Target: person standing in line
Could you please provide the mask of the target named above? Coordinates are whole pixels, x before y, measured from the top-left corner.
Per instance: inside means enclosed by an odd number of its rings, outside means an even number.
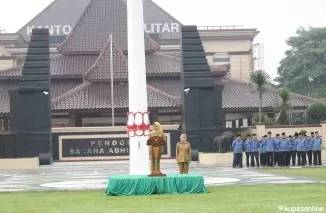
[[[279,148],[280,138],[280,134],[276,134],[276,138],[274,140],[275,145],[274,154],[274,165],[275,167],[277,163],[278,166],[280,166],[279,159]]]
[[[266,165],[266,153],[265,144],[265,140],[267,137],[267,135],[266,135],[261,138],[259,150],[260,154],[260,160],[261,166],[265,167]]]
[[[298,156],[298,166],[305,166],[305,158],[304,160],[306,149],[306,140],[302,135],[300,132],[298,135],[298,138],[296,140],[296,148]]]
[[[314,135],[313,144],[313,160],[314,166],[320,165],[318,166],[321,166],[322,165],[321,156],[322,143],[322,139],[323,138],[319,137],[319,133],[316,131]]]
[[[292,162],[292,166],[295,166],[296,155],[295,144],[294,137],[293,139],[292,135],[289,135],[289,156],[288,161],[290,166]]]
[[[247,138],[245,142],[244,143],[244,148],[246,159],[246,165],[248,169],[250,165],[250,162],[249,162],[251,158],[251,135],[247,135]]]
[[[180,142],[177,143],[176,148],[176,157],[177,163],[179,167],[179,173],[182,174],[188,174],[189,168],[189,166],[191,162],[191,146],[189,142],[188,143],[186,134],[182,134],[180,137]]]
[[[282,133],[282,137],[279,141],[279,156],[278,160],[280,168],[281,167],[290,165],[288,163],[288,156],[289,146],[289,142],[287,138],[285,133]]]
[[[274,159],[275,143],[275,139],[271,137],[272,133],[270,132],[268,132],[268,136],[265,140],[265,146],[267,162],[266,162],[268,167],[274,167]]]
[[[313,150],[312,152],[313,148],[314,132],[311,132],[310,135],[310,137],[308,137],[307,150],[307,155],[309,166],[312,166],[312,154]]]
[[[259,167],[260,166],[259,161],[259,148],[260,148],[259,144],[259,140],[257,138],[256,134],[253,134],[251,142],[251,167],[255,167],[255,166]],[[256,160],[256,165],[255,163]]]
[[[298,159],[299,158],[299,154],[296,148],[296,140],[298,139],[299,135],[297,132],[295,132],[294,137],[294,145],[296,152],[296,158]],[[298,164],[299,163],[295,164],[298,165]]]
[[[232,146],[234,155],[233,160],[233,168],[239,167],[242,168],[242,162],[241,157],[242,159],[243,145],[243,140],[242,140],[240,135],[237,135],[235,140],[232,142]]]
[[[303,137],[305,140],[305,147],[306,145],[305,149],[306,147],[304,154],[304,165],[306,166],[308,161],[307,160],[308,143],[308,138],[306,134],[304,134]]]

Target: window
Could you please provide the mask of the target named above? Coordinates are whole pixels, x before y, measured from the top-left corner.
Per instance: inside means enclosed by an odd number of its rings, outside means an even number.
[[[230,63],[230,57],[228,53],[215,53],[213,56],[213,63],[219,65],[226,64]]]

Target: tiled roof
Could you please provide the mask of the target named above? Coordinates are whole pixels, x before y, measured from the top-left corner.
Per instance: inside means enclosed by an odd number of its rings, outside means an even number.
[[[98,57],[98,55],[61,55],[53,57],[51,60],[50,58],[50,63],[51,75],[54,76],[67,76],[67,77],[71,76],[80,75],[82,76],[85,72],[91,68],[91,67],[95,62]],[[20,76],[23,66],[18,66],[16,67],[0,71],[0,78],[3,77],[11,77]]]
[[[18,89],[18,84],[17,82],[9,81],[1,81],[0,84],[0,114],[3,113],[9,113],[10,109],[10,101],[8,91]],[[81,84],[82,84],[82,81],[74,80],[65,80],[67,81],[53,82],[51,84],[51,94],[52,98],[55,98],[67,92]]]
[[[24,39],[29,40],[30,36],[27,33],[27,26],[31,27],[32,26],[43,26],[41,27],[48,26],[63,26],[65,25],[74,26],[81,14],[81,10],[82,12],[86,6],[91,0],[55,0],[50,4],[43,10],[25,25],[20,29],[17,33],[21,34],[24,38]],[[62,32],[59,33],[62,34]]]
[[[180,73],[181,66],[180,62],[180,58],[168,55],[161,53],[156,52],[146,55],[146,69],[148,74],[159,74],[176,73]]]
[[[90,109],[108,109],[112,107],[111,98],[111,86],[109,82],[94,83],[90,82],[86,82],[80,86],[59,97],[53,101],[53,110],[72,110],[77,109],[81,110]],[[147,86],[148,107],[180,107],[180,101],[179,99],[162,92],[150,86]],[[128,83],[116,83],[114,86],[114,108],[128,108]]]
[[[109,39],[107,43],[104,47],[98,58],[95,63],[85,74],[85,79],[89,80],[90,81],[105,81],[111,79],[111,44],[111,40]],[[122,79],[127,79],[128,77],[128,63],[127,59],[121,49],[116,45],[114,41],[112,43],[112,61],[113,79],[117,80]]]
[[[102,49],[111,34],[112,34],[116,43],[122,50],[126,51],[128,50],[127,45],[127,4],[122,0],[91,0],[71,32],[66,39],[58,48],[59,51],[66,54],[73,53],[99,53]],[[150,51],[154,51],[159,49],[159,45],[156,43],[144,32],[145,36],[145,50]]]
[[[223,81],[224,86],[223,95],[223,108],[259,108],[259,99],[258,94],[253,92],[255,87],[249,83],[244,82],[228,78],[224,78]],[[262,102],[262,106],[265,108],[270,107],[274,107],[279,100],[278,90],[273,88],[269,88],[266,93],[264,93]],[[305,107],[309,106],[312,102],[319,102],[320,100],[297,94],[292,94],[291,105],[294,107]]]

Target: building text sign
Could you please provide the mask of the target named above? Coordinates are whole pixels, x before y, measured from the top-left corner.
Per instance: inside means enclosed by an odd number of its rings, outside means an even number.
[[[150,24],[144,24],[144,28],[147,33],[173,33],[180,32],[180,27],[178,23],[154,23]],[[31,35],[34,28],[48,28],[49,30],[50,35],[69,35],[72,29],[72,26],[68,25],[45,25],[43,26],[27,26],[26,31],[27,31],[27,35]]]
[[[96,135],[88,139],[89,135],[83,137],[83,136],[79,134],[77,138],[68,137],[70,138],[63,138],[61,141],[61,148],[62,158],[90,157],[123,156],[129,156],[129,137],[103,137],[103,135],[97,138]],[[167,148],[165,145],[163,154],[167,154]]]

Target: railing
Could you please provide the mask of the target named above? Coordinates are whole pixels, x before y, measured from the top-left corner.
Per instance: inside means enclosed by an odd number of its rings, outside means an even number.
[[[225,26],[197,26],[197,29],[200,30],[208,30],[206,31],[213,30],[226,30],[239,29],[243,29],[243,25],[227,25]]]

